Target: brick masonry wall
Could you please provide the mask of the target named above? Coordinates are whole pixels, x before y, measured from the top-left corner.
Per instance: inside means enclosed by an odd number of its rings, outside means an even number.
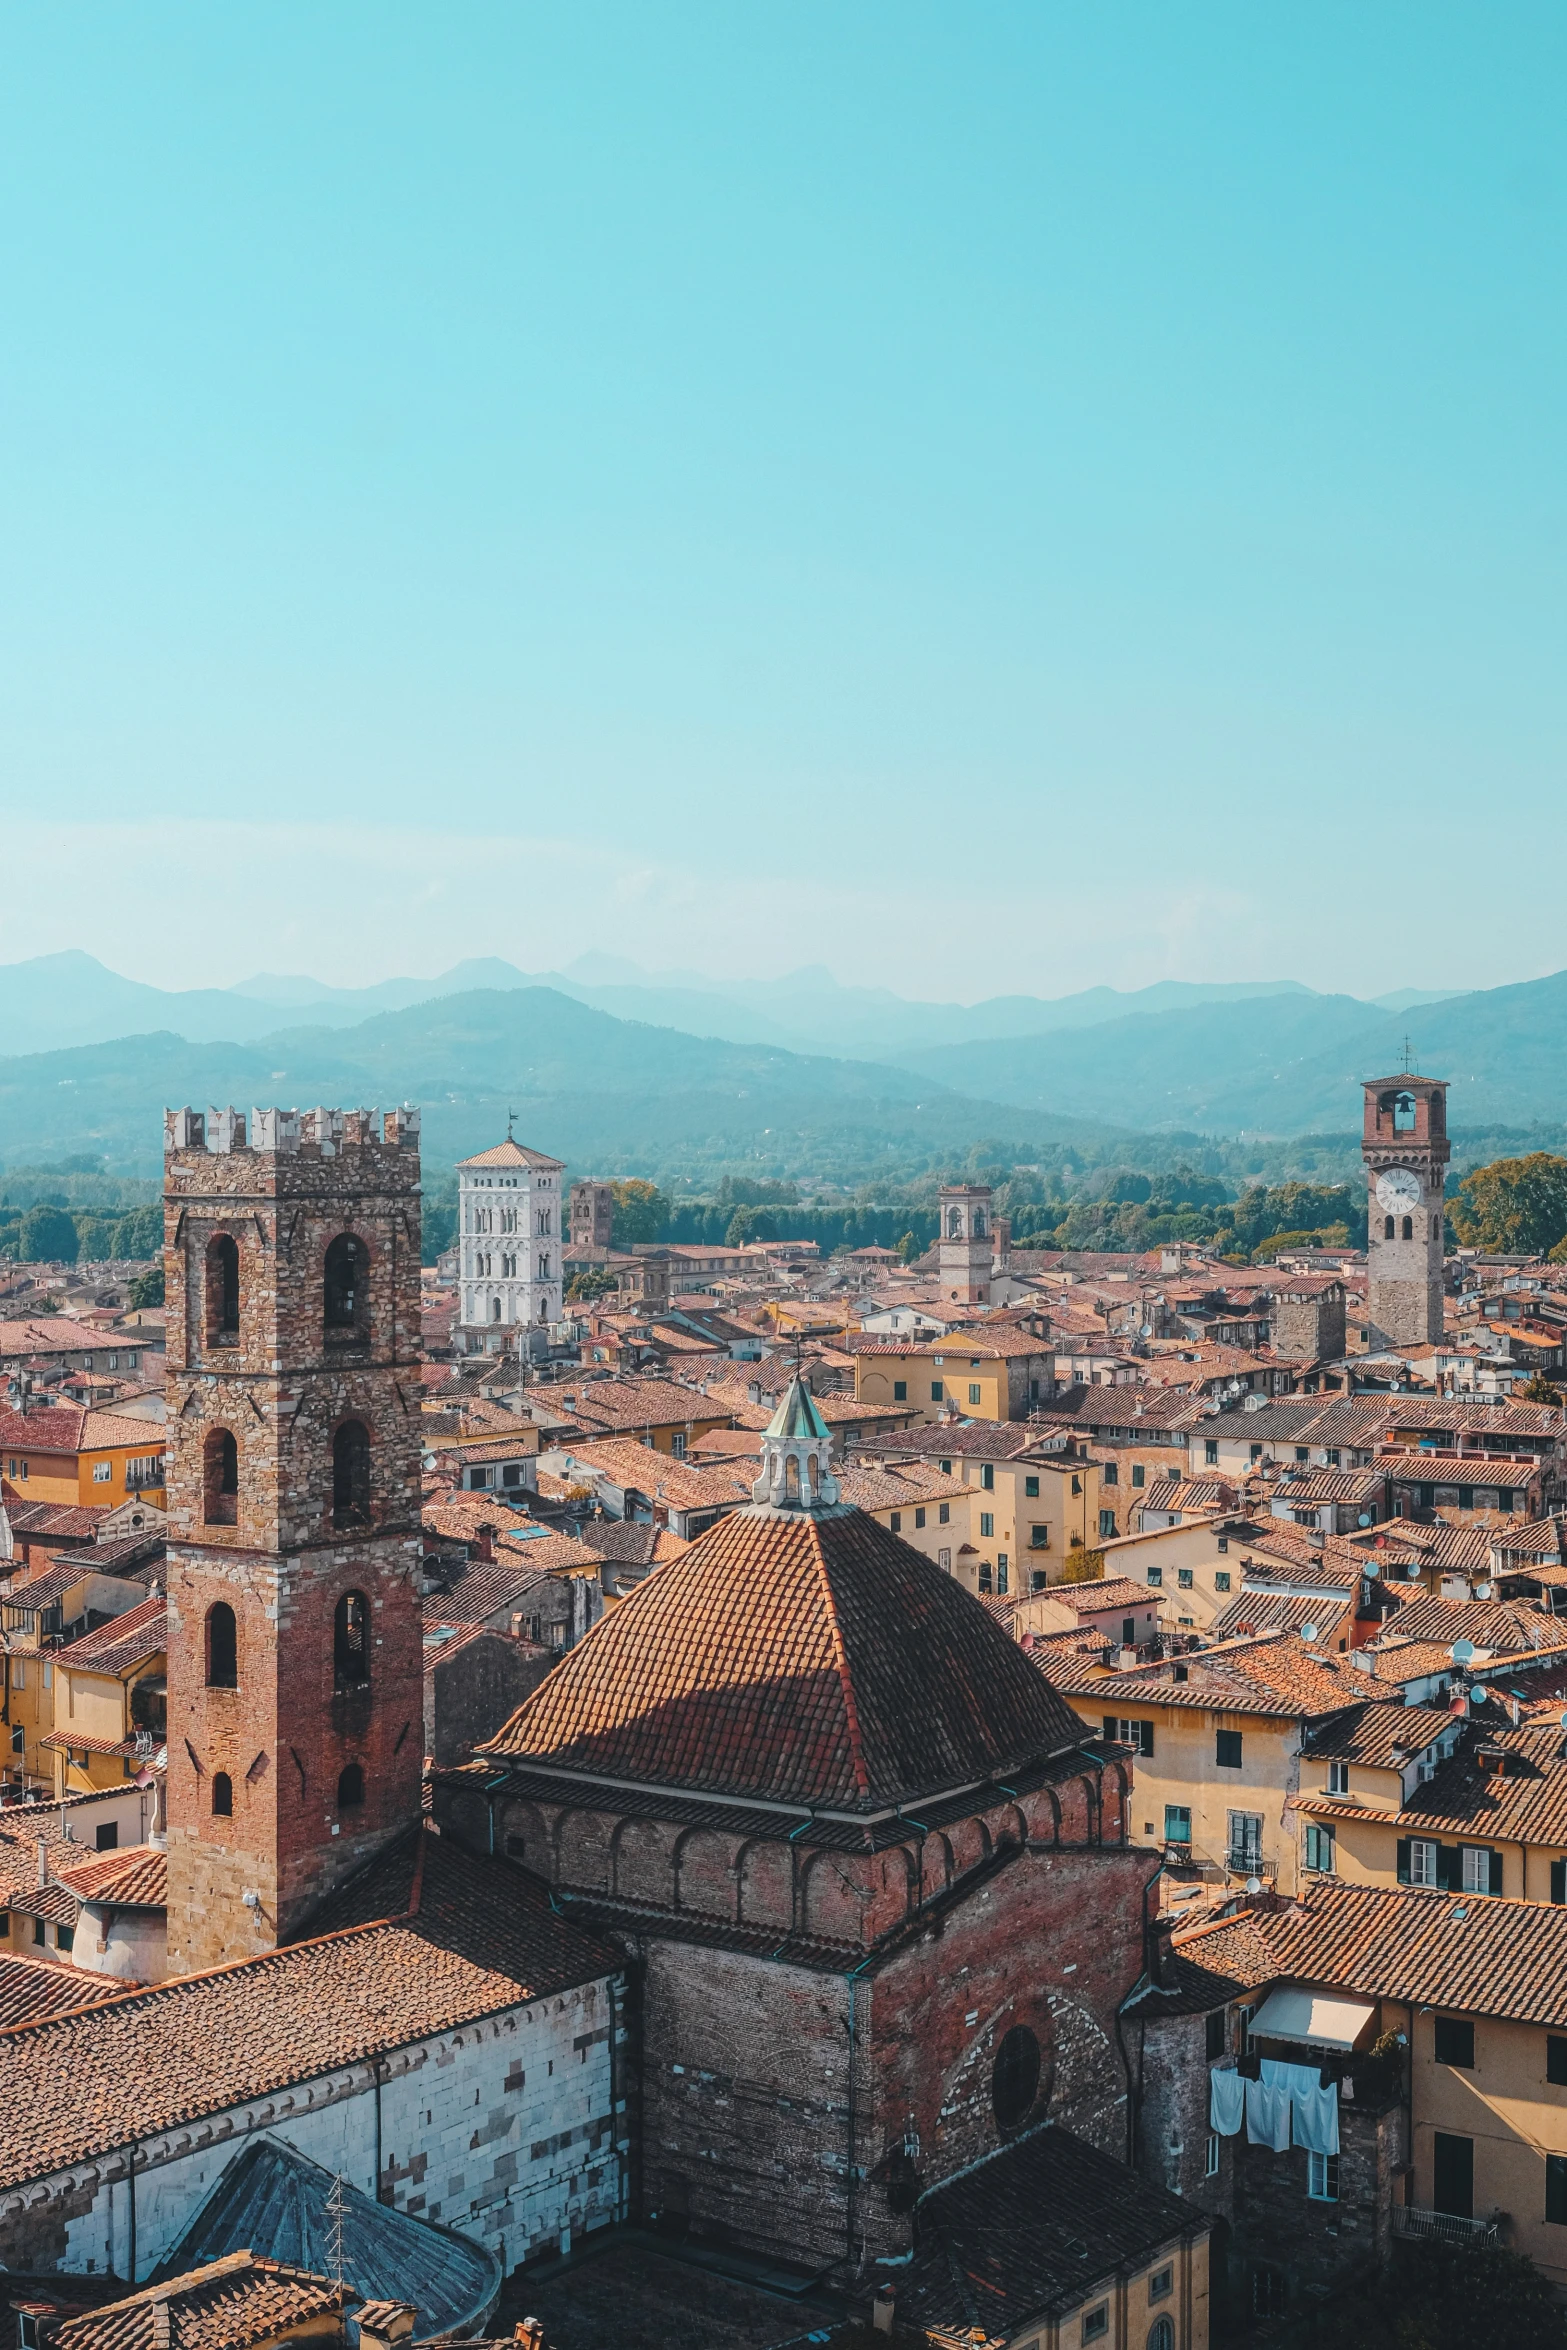
[[[1225,2143],[1236,2164],[1232,2266],[1261,2261],[1285,2273],[1289,2306],[1341,2284],[1389,2251],[1393,2173],[1405,2160],[1404,2108],[1401,2103],[1368,2105],[1341,2102],[1338,2200],[1330,2203],[1307,2197],[1307,2153],[1297,2148],[1279,2154],[1250,2145],[1242,2135]]]
[[[910,2244],[906,2186],[929,2186],[1002,2142],[991,2094],[998,2047],[1014,2024],[1033,2031],[1043,2057],[1038,2100],[1019,2127],[1050,2117],[1125,2158],[1128,2086],[1116,2028],[1117,2010],[1144,1966],[1143,1903],[1151,1856],[1121,1844],[1125,1771],[1088,1769],[882,1852],[854,1852],[497,1794],[495,1847],[587,1901],[644,1965],[638,2057],[643,2214],[786,2260],[812,2264],[899,2254]],[[800,1932],[843,1953],[838,1969],[804,1967],[721,1941],[737,1929],[784,1937]],[[487,1804],[475,1796],[438,1788],[437,1812],[447,1830],[482,1850],[490,1837]]]
[[[178,1973],[253,1954],[293,1930],[329,1888],[417,1814],[423,1741],[419,1495],[419,1165],[417,1143],[388,1118],[388,1140],[351,1112],[341,1146],[328,1153],[307,1139],[295,1151],[171,1149],[165,1183],[169,1441],[169,1967]],[[333,1437],[352,1418],[370,1438],[369,1525],[348,1532],[333,1525]],[[351,1232],[369,1257],[354,1328],[336,1333],[324,1327],[324,1261],[332,1239]],[[333,1686],[333,1618],[340,1597],[361,1592],[370,1612],[369,1687],[345,1692]],[[221,1341],[214,1325],[210,1247],[226,1235],[239,1251],[240,1323],[235,1341]],[[234,1438],[239,1466],[233,1525],[209,1523],[207,1441],[225,1428]],[[238,1627],[238,1687],[206,1686],[206,1624],[216,1601],[233,1607]],[[340,1776],[351,1762],[362,1768],[365,1802],[352,1810],[337,1803]],[[213,1780],[222,1771],[232,1782],[232,1815],[213,1813]]]
[[[135,2274],[142,2282],[176,2244],[199,2204],[254,2131],[282,2139],[364,2192],[486,2243],[508,2268],[614,2220],[622,2210],[622,2161],[615,2128],[616,2016],[612,1985],[606,1978],[382,2058],[379,2106],[380,2175],[377,2179],[377,2097],[374,2071],[359,2064],[145,2142],[135,2150]],[[0,2258],[13,2270],[131,2273],[131,2186],[127,2148],[0,2199]]]
[[[1342,1296],[1335,1301],[1321,1299],[1293,1302],[1281,1296],[1272,1314],[1272,1341],[1275,1355],[1282,1361],[1308,1362],[1341,1358],[1345,1350],[1346,1316],[1345,1300]]]
[[[488,1631],[463,1642],[449,1658],[433,1653],[424,1676],[424,1750],[443,1768],[469,1759],[475,1746],[494,1735],[552,1668],[558,1652],[513,1638],[508,1632]]]

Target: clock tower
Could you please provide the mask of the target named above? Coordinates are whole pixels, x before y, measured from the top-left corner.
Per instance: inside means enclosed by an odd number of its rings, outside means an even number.
[[[1440,1340],[1443,1333],[1444,1182],[1451,1153],[1445,1125],[1446,1083],[1405,1073],[1364,1084],[1363,1158],[1368,1179],[1368,1314],[1372,1346],[1410,1346]]]

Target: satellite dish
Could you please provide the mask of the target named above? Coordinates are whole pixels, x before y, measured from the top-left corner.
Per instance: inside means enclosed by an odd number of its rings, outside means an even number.
[[[1488,1701],[1489,1691],[1482,1685],[1477,1685],[1470,1692],[1471,1703]]]
[[[1307,1643],[1315,1642],[1319,1636],[1318,1627],[1313,1621],[1302,1626],[1301,1637]]]
[[[1475,1643],[1461,1639],[1452,1645],[1450,1652],[1450,1661],[1456,1665],[1464,1667],[1471,1663],[1476,1653]]]
[[[1248,1895],[1255,1895],[1262,1890],[1262,1883],[1259,1877],[1252,1875],[1246,1881],[1245,1890]]]
[[[1360,1528],[1369,1528],[1374,1521],[1368,1512],[1361,1512],[1357,1521]]]

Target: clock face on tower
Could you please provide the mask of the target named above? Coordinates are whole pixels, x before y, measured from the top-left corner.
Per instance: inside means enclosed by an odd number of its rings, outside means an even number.
[[[1421,1205],[1422,1187],[1419,1177],[1408,1168],[1392,1168],[1379,1175],[1375,1188],[1377,1201],[1386,1214],[1409,1213]]]

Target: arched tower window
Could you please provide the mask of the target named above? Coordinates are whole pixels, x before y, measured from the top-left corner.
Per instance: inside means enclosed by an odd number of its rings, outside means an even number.
[[[1037,2038],[1026,2026],[1015,2025],[1005,2033],[997,2050],[992,2073],[992,2103],[997,2126],[1004,2134],[1015,2130],[1024,2121],[1037,2099],[1041,2074],[1041,2052]]]
[[[1385,1218],[1384,1231],[1384,1238],[1388,1240],[1394,1239],[1396,1235],[1395,1219],[1390,1215]]]
[[[211,1811],[214,1816],[231,1817],[233,1812],[233,1800],[232,1781],[228,1773],[218,1772],[213,1775],[211,1787]]]
[[[973,1238],[978,1239],[986,1238],[987,1226],[985,1212],[981,1209],[977,1209],[974,1214],[973,1227]]]
[[[208,1687],[237,1688],[237,1629],[234,1611],[228,1604],[220,1601],[213,1604],[208,1610],[205,1623],[205,1680]]]
[[[208,1434],[203,1447],[203,1474],[204,1522],[209,1525],[233,1525],[237,1523],[238,1477],[237,1445],[233,1433],[225,1428],[215,1428]]]
[[[1402,1218],[1402,1238],[1408,1240],[1413,1238],[1413,1218],[1407,1215]]]
[[[361,1765],[356,1762],[348,1764],[341,1773],[338,1781],[337,1806],[340,1811],[363,1807],[365,1799],[364,1773]]]
[[[1407,1092],[1401,1092],[1395,1097],[1393,1119],[1394,1133],[1406,1133],[1415,1130],[1417,1118],[1416,1099]]]
[[[333,1239],[326,1252],[324,1270],[323,1319],[326,1333],[340,1337],[365,1335],[368,1329],[368,1250],[354,1234],[344,1233]]]
[[[369,1682],[369,1609],[364,1593],[353,1591],[341,1595],[337,1603],[334,1618],[333,1650],[334,1686],[339,1690],[363,1686]]]
[[[502,1318],[502,1301],[497,1297],[492,1300],[492,1321],[499,1323]]]
[[[240,1316],[239,1261],[238,1245],[230,1234],[219,1234],[208,1243],[205,1259],[205,1322],[207,1341],[212,1344],[236,1343],[239,1336]]]
[[[357,1420],[350,1420],[341,1425],[333,1438],[333,1478],[332,1517],[334,1530],[347,1530],[369,1526],[370,1520],[370,1440],[365,1426]]]

